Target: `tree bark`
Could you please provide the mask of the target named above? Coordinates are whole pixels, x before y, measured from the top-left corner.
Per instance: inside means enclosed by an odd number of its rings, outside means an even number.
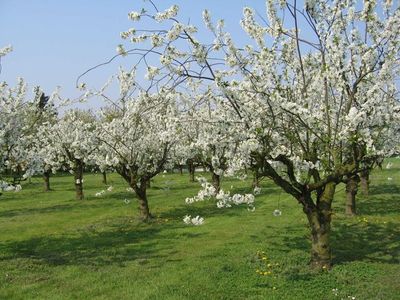
[[[178,166],[180,174],[181,175],[183,175],[183,166],[181,165]]]
[[[190,182],[195,182],[195,166],[193,162],[188,162],[188,166],[189,176]]]
[[[107,175],[105,171],[103,171],[102,174],[102,183],[105,185],[107,185]]]
[[[366,171],[361,172],[360,177],[360,183],[362,194],[367,197],[368,197],[369,193],[369,186],[370,182],[369,177],[369,170],[364,170]]]
[[[140,186],[135,185],[130,187],[134,189],[137,196],[139,202],[139,206],[140,216],[143,221],[147,221],[152,218],[152,216],[149,209],[147,197],[147,183],[149,179],[142,178],[140,182]]]
[[[356,215],[356,196],[358,189],[358,184],[360,180],[358,176],[356,175],[351,177],[347,180],[346,187],[346,205],[345,214],[349,216],[352,216]]]
[[[76,199],[78,200],[82,200],[84,199],[83,188],[83,167],[84,165],[82,161],[78,159],[75,162],[74,173],[75,185],[76,195]]]
[[[44,187],[44,191],[47,192],[51,190],[50,187],[50,171],[48,170],[49,171],[44,171],[43,173]]]
[[[304,208],[306,214],[308,219],[311,230],[311,259],[310,263],[313,268],[320,269],[329,269],[331,266],[331,252],[329,239],[331,230],[331,206],[336,186],[336,183],[328,183],[325,187],[325,189],[317,199],[317,205],[311,208]]]
[[[255,170],[253,174],[253,180],[252,187],[255,188],[255,187],[259,187],[259,184],[260,178],[258,170]]]
[[[217,173],[212,172],[212,183],[215,189],[216,189],[216,193],[219,193],[220,189],[220,175],[216,174]]]

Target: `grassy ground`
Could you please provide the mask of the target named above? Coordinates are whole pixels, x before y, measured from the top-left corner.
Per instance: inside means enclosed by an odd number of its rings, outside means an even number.
[[[335,201],[332,242],[335,267],[330,271],[315,274],[307,267],[310,245],[306,220],[299,205],[267,181],[263,182],[262,194],[256,197],[256,211],[250,212],[244,207],[218,210],[212,202],[198,203],[191,206],[184,205],[184,198],[198,192],[198,184],[188,182],[188,175],[170,174],[156,177],[149,194],[150,207],[156,218],[153,223],[143,224],[137,221],[137,204],[132,193],[126,191],[126,185],[115,173],[108,178],[115,189],[98,198],[93,195],[104,188],[101,182],[101,175],[87,175],[84,181],[86,200],[79,202],[74,200],[73,179],[69,176],[52,177],[52,192],[42,192],[41,178],[34,178],[31,184],[24,184],[21,193],[5,192],[0,198],[0,299],[346,299],[350,296],[360,299],[400,299],[400,159],[393,159],[393,168],[373,171],[371,191],[368,200],[360,195],[358,203],[359,217],[345,218],[343,186],[339,186]],[[204,216],[206,224],[197,227],[184,225],[182,218],[187,214]],[[250,181],[225,180],[223,184],[228,189],[233,185],[236,191],[249,192]],[[271,212],[279,207],[283,215],[275,218]]]

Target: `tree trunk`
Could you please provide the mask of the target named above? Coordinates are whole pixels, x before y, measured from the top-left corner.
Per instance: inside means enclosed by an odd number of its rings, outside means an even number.
[[[183,175],[183,166],[181,165],[178,166],[180,174],[181,175]]]
[[[346,207],[345,211],[346,215],[351,216],[357,215],[356,214],[356,196],[358,189],[359,178],[357,175],[349,178],[346,184]]]
[[[46,192],[50,191],[50,171],[48,170],[49,171],[44,171],[43,173],[44,187],[44,191]]]
[[[139,204],[139,206],[140,216],[143,221],[146,221],[152,218],[152,216],[149,210],[148,202],[147,197],[147,182],[150,180],[142,178],[140,183],[140,187],[136,186],[138,185],[131,186],[135,191],[138,198]]]
[[[212,183],[215,189],[216,189],[216,193],[219,193],[220,189],[220,175],[215,174],[217,173],[212,172]]]
[[[360,184],[362,192],[364,196],[368,197],[369,193],[369,186],[370,182],[369,177],[369,170],[364,170],[366,171],[361,172],[360,177]]]
[[[253,188],[258,187],[259,187],[260,176],[259,175],[258,170],[255,170],[253,176],[253,181],[252,186]]]
[[[76,197],[77,200],[82,200],[84,199],[83,188],[83,162],[79,159],[75,161],[74,174],[75,183]]]
[[[107,185],[107,175],[105,171],[103,171],[102,174],[102,183],[105,185]]]
[[[308,219],[311,230],[311,259],[310,263],[313,268],[320,269],[329,269],[331,266],[331,252],[329,240],[331,228],[331,207],[336,185],[335,183],[328,183],[322,193],[317,200],[317,205],[309,209],[304,209]]]
[[[195,182],[195,164],[194,166],[193,162],[188,162],[188,167],[190,182]]]

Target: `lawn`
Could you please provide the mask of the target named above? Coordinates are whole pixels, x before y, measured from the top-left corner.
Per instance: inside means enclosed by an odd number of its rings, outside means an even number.
[[[31,183],[24,183],[22,192],[5,192],[0,198],[0,299],[350,299],[400,299],[400,159],[392,159],[393,168],[373,171],[369,198],[359,195],[357,218],[344,217],[344,203],[343,184],[338,187],[334,203],[332,243],[334,262],[333,270],[316,273],[310,270],[308,266],[310,244],[306,219],[299,205],[267,180],[262,181],[262,193],[256,197],[256,209],[253,213],[242,206],[226,209],[218,209],[212,200],[187,206],[184,199],[197,193],[200,185],[190,182],[187,174],[167,174],[156,177],[149,192],[150,209],[156,218],[151,223],[141,223],[137,218],[137,204],[133,194],[126,190],[126,185],[117,174],[108,175],[113,191],[96,198],[95,193],[106,188],[101,182],[101,174],[87,174],[84,179],[85,201],[74,200],[73,176],[56,176],[51,179],[53,192],[42,192],[42,178],[33,178]],[[223,188],[239,192],[250,192],[251,180],[224,179]],[[186,226],[181,219],[187,214],[206,218],[203,226]],[[272,213],[276,208],[282,211],[281,217],[275,217]]]

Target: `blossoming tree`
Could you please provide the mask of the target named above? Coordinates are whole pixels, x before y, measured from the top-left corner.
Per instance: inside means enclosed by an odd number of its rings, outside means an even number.
[[[278,1],[268,0],[267,5],[267,19],[257,17],[253,9],[245,7],[241,26],[252,40],[250,44],[240,47],[235,45],[230,34],[224,31],[223,21],[218,21],[215,27],[208,12],[203,13],[205,23],[215,38],[211,43],[202,43],[196,39],[197,27],[177,21],[178,6],[174,6],[162,12],[156,10],[153,14],[145,10],[130,13],[130,18],[136,22],[146,17],[164,25],[145,30],[131,29],[122,33],[122,37],[143,45],[130,50],[120,46],[120,53],[140,52],[146,58],[152,55],[159,56],[160,66],[152,68],[152,78],[158,78],[159,82],[179,90],[188,78],[202,82],[212,82],[224,98],[228,109],[236,113],[237,121],[245,124],[247,137],[237,149],[236,169],[255,164],[260,175],[269,177],[279,186],[298,201],[307,217],[311,231],[311,264],[318,268],[331,266],[331,250],[329,244],[332,204],[337,184],[365,170],[368,161],[373,157],[391,155],[394,141],[398,142],[399,106],[396,96],[395,78],[399,75],[400,11],[391,1],[383,1],[380,6],[374,1],[305,1],[304,6],[299,6],[296,1]]]
[[[40,125],[53,111],[43,101],[42,94],[38,86],[34,88],[34,98],[30,100],[26,97],[27,85],[23,79],[19,79],[15,88],[9,88],[6,83],[2,83],[0,89],[0,162],[0,171],[8,170],[13,173],[15,181],[27,178],[38,172],[39,168],[37,161],[38,156],[32,151],[34,140],[33,136]]]
[[[100,142],[100,146],[95,156],[96,163],[102,169],[110,167],[117,171],[134,191],[138,199],[141,218],[146,221],[152,217],[149,208],[147,196],[147,184],[149,180],[167,168],[172,166],[174,161],[171,157],[173,153],[172,149],[176,143],[177,119],[177,112],[176,99],[180,97],[177,93],[161,90],[155,93],[150,93],[143,91],[135,94],[136,87],[134,79],[134,70],[128,72],[121,69],[119,74],[120,98],[114,102],[119,112],[117,117],[113,118],[109,121],[102,122],[96,129],[96,135]]]
[[[65,168],[74,174],[74,181],[77,200],[83,200],[84,196],[83,189],[83,173],[85,164],[93,162],[93,153],[98,147],[97,138],[94,133],[95,123],[87,118],[87,114],[76,110],[70,110],[55,123],[46,123],[39,128],[38,136],[42,138],[39,144],[46,145],[40,153],[45,156],[44,161],[51,165],[52,169]]]

